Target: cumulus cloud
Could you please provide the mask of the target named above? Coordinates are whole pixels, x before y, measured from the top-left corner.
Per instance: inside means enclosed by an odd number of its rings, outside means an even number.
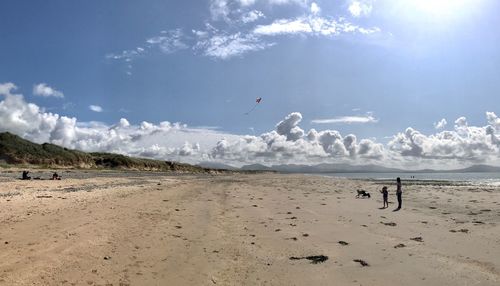
[[[342,162],[356,164],[376,163],[395,167],[408,166],[413,168],[432,165],[442,169],[451,164],[457,166],[480,162],[497,164],[500,160],[500,118],[493,112],[486,112],[486,126],[470,126],[464,116],[455,120],[453,130],[446,130],[427,135],[411,127],[394,135],[386,145],[379,143],[374,139],[360,138],[353,134],[342,135],[338,130],[320,130],[312,129],[305,131],[300,125],[303,119],[302,113],[296,112],[290,113],[275,125],[274,129],[256,136],[228,134],[205,128],[191,128],[183,124],[165,121],[160,123],[144,122],[132,124],[124,117],[113,125],[97,122],[82,122],[73,117],[47,112],[36,104],[26,102],[22,95],[16,93],[17,86],[12,83],[2,83],[0,87],[0,132],[8,131],[38,143],[49,142],[73,149],[119,153],[127,155],[167,160],[179,160],[191,163],[196,163],[209,160],[231,164],[236,166],[251,163],[275,164],[286,163],[298,163],[309,164],[331,162]]]
[[[434,123],[434,128],[437,130],[444,129],[446,127],[447,123],[446,118],[445,120],[444,118],[439,121]]]
[[[240,140],[231,142],[227,140],[222,140],[212,149],[212,156],[216,158],[234,160],[243,162],[256,160],[261,162],[268,163],[298,162],[308,164],[336,160],[355,160],[359,159],[368,160],[381,160],[384,155],[384,149],[383,145],[368,139],[363,139],[358,142],[357,137],[351,133],[344,137],[337,130],[329,130],[317,131],[314,129],[308,130],[307,135],[299,125],[302,120],[302,115],[298,112],[293,112],[288,115],[281,121],[276,126],[275,130],[256,136],[244,136]]]
[[[348,10],[352,16],[357,17],[366,16],[370,15],[373,8],[373,0],[351,0],[349,6],[348,5]]]
[[[480,127],[476,126],[469,126],[465,117],[460,117],[455,121],[454,130],[450,131],[442,131],[435,134],[425,135],[418,131],[412,128],[407,128],[405,132],[399,133],[388,143],[389,149],[404,157],[413,157],[425,159],[453,159],[458,161],[481,162],[497,161],[499,158],[498,129],[491,124],[495,122],[496,114],[492,112],[486,112],[489,125]]]
[[[279,122],[276,126],[276,130],[277,134],[286,136],[287,140],[291,141],[295,141],[303,137],[304,136],[304,132],[298,125],[301,121],[302,120],[302,116],[299,112],[294,112],[286,116],[284,120]]]
[[[378,119],[375,118],[371,115],[368,115],[364,116],[344,116],[336,117],[328,119],[315,119],[311,121],[311,123],[320,124],[351,124],[358,123],[362,124],[367,123],[377,123]]]
[[[98,112],[98,113],[103,112],[103,108],[101,106],[95,105],[90,105],[89,108],[91,111]]]
[[[190,128],[183,124],[164,121],[157,124],[145,121],[136,125],[132,124],[125,118],[120,119],[116,124],[110,125],[98,122],[81,122],[74,117],[70,117],[44,111],[44,109],[32,103],[26,102],[23,96],[15,93],[17,87],[12,83],[0,83],[0,132],[8,131],[29,140],[39,143],[47,142],[59,145],[64,147],[86,151],[97,151],[118,153],[127,155],[167,160],[181,160],[188,162],[195,163],[209,159],[208,154],[213,146],[223,137],[233,141],[240,136],[221,133],[210,129],[196,128]]]
[[[96,122],[80,122],[75,118],[46,112],[36,105],[25,101],[22,95],[13,93],[16,88],[13,83],[0,84],[0,95],[4,96],[0,104],[0,131],[9,131],[38,143],[49,142],[69,148],[87,151],[103,151],[150,158],[177,160],[194,163],[211,160],[240,165],[252,162],[271,163],[301,162],[306,163],[348,159],[379,160],[383,157],[383,146],[371,140],[365,139],[358,140],[355,135],[342,136],[338,131],[332,130],[317,131],[313,129],[306,133],[300,126],[302,115],[297,112],[291,113],[276,125],[275,129],[257,136],[241,136],[218,132],[212,129],[191,128],[179,123],[161,122],[157,124],[144,121],[137,125],[131,124],[125,117],[112,125]]]
[[[45,83],[40,83],[33,86],[33,94],[36,96],[48,97],[63,98],[64,94],[61,92],[49,86]]]

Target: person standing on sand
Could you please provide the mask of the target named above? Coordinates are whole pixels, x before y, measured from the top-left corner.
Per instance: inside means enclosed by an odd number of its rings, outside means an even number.
[[[397,177],[397,187],[396,194],[398,202],[398,207],[393,211],[399,211],[401,209],[402,205],[402,186],[400,177]]]
[[[380,192],[383,194],[383,205],[382,209],[388,208],[389,207],[388,200],[388,190],[386,186],[384,186]]]

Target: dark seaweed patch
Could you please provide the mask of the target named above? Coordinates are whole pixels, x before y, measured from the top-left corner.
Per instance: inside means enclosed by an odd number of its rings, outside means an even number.
[[[313,264],[317,264],[322,263],[329,259],[328,256],[322,255],[315,255],[315,256],[297,257],[290,257],[290,260],[299,260],[306,259],[310,261],[312,265]]]

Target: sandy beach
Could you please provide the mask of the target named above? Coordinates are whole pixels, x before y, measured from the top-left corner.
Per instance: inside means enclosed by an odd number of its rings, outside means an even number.
[[[394,213],[395,184],[389,185],[391,207],[382,210],[381,184],[377,182],[302,175],[259,174],[255,175],[165,175],[158,173],[78,171],[74,170],[60,171],[61,181],[44,180],[18,181],[20,171],[7,169],[0,171],[0,285],[385,285],[500,285],[500,188],[484,186],[403,183],[403,210]],[[355,199],[356,189],[370,191],[371,199]],[[50,171],[33,171],[31,175],[49,179]]]

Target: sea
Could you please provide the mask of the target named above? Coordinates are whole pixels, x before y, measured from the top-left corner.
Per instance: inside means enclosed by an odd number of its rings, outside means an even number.
[[[389,180],[394,180],[400,176],[401,180],[438,181],[442,181],[457,182],[474,185],[500,186],[500,173],[481,172],[459,173],[444,173],[434,172],[432,173],[322,173],[323,176],[357,179],[378,180],[384,181]]]

